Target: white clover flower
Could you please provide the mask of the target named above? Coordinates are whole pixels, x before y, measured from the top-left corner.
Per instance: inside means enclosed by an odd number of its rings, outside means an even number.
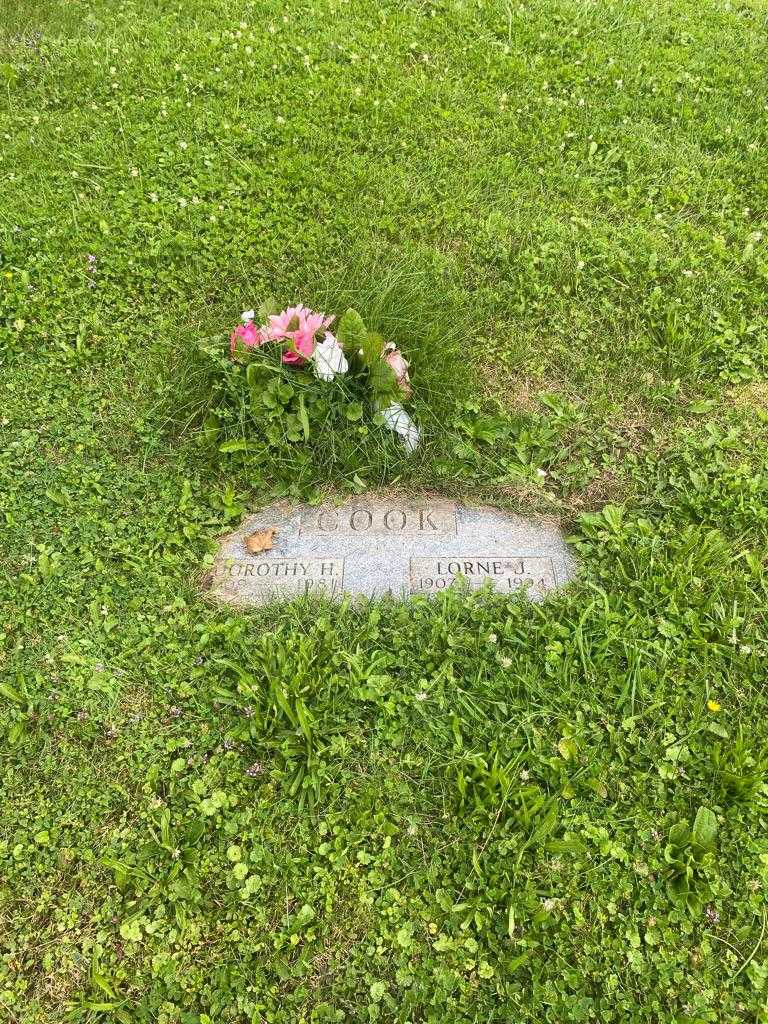
[[[241,315],[241,319],[243,323],[251,322],[255,320],[255,310],[252,309],[244,311]]]
[[[349,365],[342,348],[337,339],[332,333],[326,332],[324,339],[315,346],[313,357],[315,375],[321,380],[331,382],[337,375],[346,373]]]

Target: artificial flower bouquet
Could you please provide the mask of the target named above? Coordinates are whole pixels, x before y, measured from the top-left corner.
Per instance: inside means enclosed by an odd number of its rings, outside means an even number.
[[[293,390],[290,385],[281,385],[263,371],[280,367],[309,373],[324,385],[346,376],[367,394],[373,419],[396,433],[407,452],[415,451],[420,441],[420,431],[403,406],[412,393],[408,370],[409,364],[395,345],[387,342],[381,335],[367,329],[357,310],[349,309],[339,318],[315,312],[300,304],[279,311],[268,302],[258,310],[245,311],[239,324],[230,335],[229,358],[235,366],[244,368],[247,384],[255,401],[269,401],[270,388],[276,387],[278,396]],[[306,438],[309,433],[305,400],[301,396],[295,414]]]

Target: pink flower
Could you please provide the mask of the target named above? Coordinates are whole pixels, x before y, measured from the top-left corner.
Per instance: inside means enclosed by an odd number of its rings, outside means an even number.
[[[284,340],[292,343],[283,354],[283,362],[290,365],[302,365],[312,356],[314,349],[314,339],[318,331],[324,330],[330,326],[334,317],[327,317],[322,313],[316,313],[300,304],[293,307],[289,307],[280,313],[269,317],[269,323],[265,330],[269,340]]]
[[[301,305],[294,307],[289,307],[278,314],[269,316],[266,330],[269,336],[270,340],[279,340],[288,337],[289,333],[296,330],[300,322],[300,312],[304,309]]]
[[[283,353],[282,362],[288,365],[302,365],[312,356],[314,349],[314,331],[310,332],[308,329],[300,328],[288,336],[295,348],[289,348]]]
[[[390,343],[385,346],[382,356],[383,360],[387,363],[394,373],[397,383],[401,391],[406,398],[410,396],[411,392],[411,387],[408,373],[409,363],[404,357],[394,344]]]
[[[249,348],[259,346],[265,343],[267,339],[262,330],[256,327],[252,320],[239,325],[235,328],[230,337],[230,351],[233,356],[239,343]]]

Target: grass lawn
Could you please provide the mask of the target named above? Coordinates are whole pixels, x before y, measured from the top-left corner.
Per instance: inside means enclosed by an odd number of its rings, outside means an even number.
[[[21,1024],[67,1021],[176,1024],[383,1022],[768,1022],[768,469],[768,9],[762,0],[69,0],[10,0],[0,10],[0,1021]],[[560,520],[582,565],[578,580],[542,605],[452,593],[435,600],[354,608],[301,603],[248,615],[211,608],[197,589],[219,536],[261,503],[385,488],[469,497]],[[306,440],[292,441],[278,408],[256,422],[248,451],[225,451],[242,423],[222,409],[198,341],[222,334],[265,295],[335,310],[354,304],[410,358],[424,445],[408,458],[384,429],[334,406]]]

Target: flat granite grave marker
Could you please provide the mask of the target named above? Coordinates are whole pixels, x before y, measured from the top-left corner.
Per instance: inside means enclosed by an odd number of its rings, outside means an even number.
[[[248,517],[235,532],[221,539],[213,569],[209,594],[216,601],[242,606],[257,606],[306,594],[321,594],[339,601],[343,595],[375,597],[389,593],[398,598],[436,594],[460,581],[474,590],[488,585],[496,593],[509,594],[522,588],[532,600],[542,599],[547,591],[564,584],[574,574],[575,564],[559,528],[550,522],[525,519],[493,508],[465,506],[442,498],[404,499],[362,495],[339,505],[325,504],[316,507],[279,502]],[[251,554],[246,543],[251,534],[274,530],[271,549]]]

